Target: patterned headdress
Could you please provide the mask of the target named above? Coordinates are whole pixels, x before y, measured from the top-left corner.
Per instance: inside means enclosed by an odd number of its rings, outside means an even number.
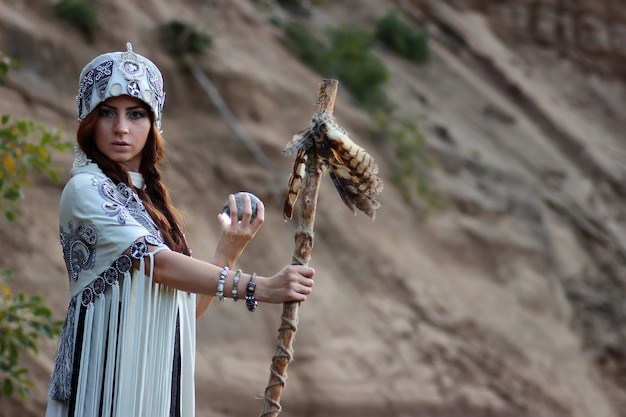
[[[131,43],[127,43],[127,52],[114,52],[103,54],[95,58],[85,66],[80,75],[79,84],[79,90],[76,99],[78,107],[78,121],[81,121],[102,102],[111,97],[127,95],[140,99],[149,105],[154,115],[155,122],[160,131],[161,125],[161,114],[165,99],[165,93],[163,89],[163,78],[157,66],[148,59],[133,52]]]

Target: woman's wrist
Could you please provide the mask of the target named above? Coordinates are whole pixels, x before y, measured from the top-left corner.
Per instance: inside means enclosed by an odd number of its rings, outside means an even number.
[[[210,262],[213,264],[222,268],[228,266],[226,267],[232,268],[236,262],[237,261],[221,254],[216,253],[213,258],[214,259]]]
[[[246,297],[245,295],[247,309],[251,312],[255,311],[258,305],[258,301],[256,297],[256,278],[257,274],[253,272],[250,276],[250,278],[246,286]]]
[[[239,251],[224,247],[218,244],[218,246],[215,251],[213,259],[215,264],[219,266],[227,266],[232,267],[238,260],[242,253],[242,250]]]
[[[221,271],[219,275],[217,287],[216,297],[217,297],[219,302],[223,302],[224,300],[224,296],[225,282],[228,275],[229,270],[229,266],[225,266]]]
[[[244,273],[239,269],[235,271],[231,270],[228,266],[223,266],[217,273],[217,280],[215,283],[215,293],[208,295],[213,295],[222,301],[226,298],[230,298],[234,301],[243,300],[248,310],[254,311],[259,301],[263,301],[267,299],[267,292],[265,288],[266,282],[266,278],[260,277],[254,272],[250,274]]]

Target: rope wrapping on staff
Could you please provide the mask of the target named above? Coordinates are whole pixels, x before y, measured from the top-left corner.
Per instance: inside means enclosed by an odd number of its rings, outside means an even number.
[[[287,367],[293,360],[293,344],[298,326],[299,318],[298,314],[300,303],[296,302],[284,303],[281,318],[281,324],[278,331],[277,346],[270,368],[270,377],[264,394],[265,402],[262,417],[276,417],[282,410],[280,403],[282,392],[287,380]],[[296,246],[293,257],[293,264],[308,265],[314,240],[313,229],[317,197],[321,172],[317,175],[307,177],[301,202],[302,210],[299,229],[295,234]]]
[[[281,318],[281,324],[278,331],[277,346],[270,368],[270,377],[264,395],[264,410],[260,417],[276,417],[281,411],[280,399],[287,379],[287,370],[289,363],[293,361],[293,343],[299,319],[298,314],[300,303],[296,302],[284,303]],[[295,246],[291,264],[308,265],[314,241],[313,229],[320,184],[323,172],[323,164],[316,152],[315,146],[308,146],[307,153],[305,172],[301,189],[299,224],[294,236]],[[318,87],[318,108],[316,114],[332,113],[338,86],[338,80],[323,80]]]
[[[271,374],[270,381],[267,386],[265,395],[266,407],[262,416],[276,415],[283,410],[279,402],[280,398],[276,399],[272,397],[271,393],[278,389],[282,389],[286,384],[288,378],[286,373],[280,374],[277,367],[271,366],[270,369]],[[285,361],[287,363],[292,363],[294,356],[294,351],[293,346],[284,346],[282,339],[279,335],[277,342],[277,350],[274,356],[275,360]],[[279,334],[283,332],[292,332],[294,335],[297,331],[298,318],[292,319],[284,314],[281,317],[281,325],[278,330]]]
[[[332,115],[339,82],[330,78],[321,82],[318,87],[317,110],[313,116],[309,127],[295,134],[283,151],[286,156],[297,154],[289,184],[289,189],[283,212],[285,220],[290,219],[295,211],[295,204],[299,200],[300,204],[298,228],[295,233],[295,248],[292,260],[293,265],[308,265],[314,242],[313,230],[321,179],[325,171],[329,171],[334,184],[345,205],[354,213],[356,209],[374,219],[376,211],[381,205],[375,198],[382,190],[383,182],[377,177],[378,167],[373,158],[366,151],[351,140],[345,131],[336,124]],[[281,411],[280,398],[287,379],[287,367],[293,360],[293,345],[298,323],[299,302],[290,302],[283,305],[276,350],[270,368],[270,378],[264,394],[265,402],[262,417],[276,417]]]

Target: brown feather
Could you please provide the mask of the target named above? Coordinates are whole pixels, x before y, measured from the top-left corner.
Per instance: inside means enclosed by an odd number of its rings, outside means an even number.
[[[303,183],[307,158],[306,149],[303,147],[298,150],[288,185],[288,194],[286,198],[283,210],[283,216],[285,220],[292,219],[297,198]]]
[[[355,213],[355,207],[373,219],[375,218],[375,212],[381,205],[374,197],[383,190],[383,181],[377,177],[378,167],[373,157],[349,138],[345,132],[333,123],[327,120],[326,131],[327,145],[330,150],[329,164],[330,168],[330,175],[342,200],[351,211]]]
[[[373,157],[349,138],[346,132],[336,124],[330,112],[314,116],[309,127],[295,134],[282,152],[288,157],[297,151],[296,161],[289,182],[289,189],[283,211],[285,221],[292,218],[296,200],[304,180],[306,162],[308,157],[318,157],[323,169],[328,168],[330,176],[344,204],[356,215],[355,208],[374,219],[380,204],[374,197],[383,190],[383,182],[377,175],[378,167]]]

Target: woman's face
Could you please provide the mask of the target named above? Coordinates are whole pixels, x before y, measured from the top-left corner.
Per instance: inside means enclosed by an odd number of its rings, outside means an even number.
[[[152,124],[149,110],[141,100],[126,95],[109,98],[98,106],[95,110],[99,114],[94,133],[96,148],[113,161],[119,164],[128,171],[138,172],[140,167],[143,149],[147,141]]]

